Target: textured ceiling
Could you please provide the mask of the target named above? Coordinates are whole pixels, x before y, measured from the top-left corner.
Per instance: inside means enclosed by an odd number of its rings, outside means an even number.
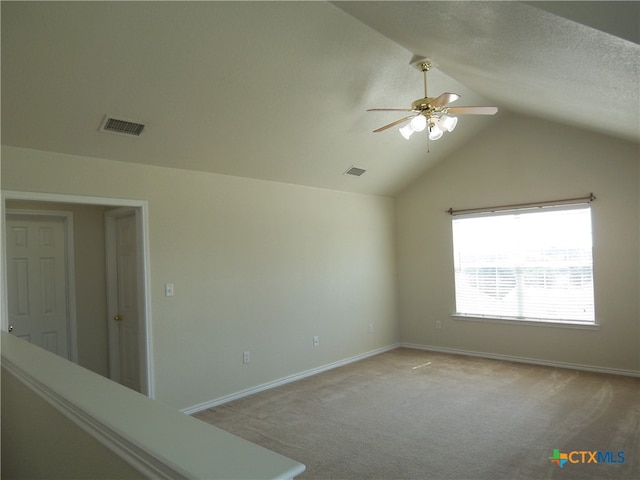
[[[2,2],[2,144],[125,161],[197,170],[362,193],[392,195],[417,176],[495,123],[510,110],[638,141],[640,109],[639,88],[638,2],[544,2],[543,9],[533,2],[275,2]],[[399,117],[391,113],[366,113],[370,107],[405,107],[422,95],[422,76],[408,65],[415,54],[429,56],[439,66],[429,73],[429,96],[452,90],[463,97],[455,105],[497,105],[501,111],[494,117],[461,116],[456,131],[431,144],[429,154],[425,136],[404,140],[394,129],[375,135],[372,130]],[[97,132],[105,114],[143,122],[148,126],[141,138],[130,138]],[[352,164],[368,170],[359,178],[342,175]]]
[[[640,2],[632,2],[496,2],[337,2],[338,6],[410,51],[427,54],[438,62],[440,69],[498,105],[516,112],[547,118],[571,125],[599,130],[609,134],[638,141],[640,127],[640,48],[638,44],[546,11],[558,11],[613,31],[618,23],[626,35],[631,37],[634,32],[628,25],[635,25],[635,39],[640,28]]]

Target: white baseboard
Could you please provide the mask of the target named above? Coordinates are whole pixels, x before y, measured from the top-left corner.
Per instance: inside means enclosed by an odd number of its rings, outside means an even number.
[[[512,356],[510,355],[496,354],[440,347],[402,342],[397,345],[400,347],[409,348],[436,352],[462,355],[523,363],[587,371],[601,373],[621,375],[635,377],[640,377],[640,371],[628,370],[569,363],[543,360],[533,358]]]
[[[638,371],[600,367],[569,363],[550,361],[532,358],[472,351],[401,342],[393,344],[374,350],[315,368],[285,377],[221,397],[196,405],[179,410],[189,415],[211,408],[260,392],[302,379],[379,354],[400,347],[429,351],[469,356],[499,360],[579,370],[636,377],[640,377],[640,372]]]
[[[200,411],[215,407],[250,395],[270,389],[315,375],[342,366],[391,350],[398,348],[401,344],[393,344],[383,347],[360,354],[338,361],[285,377],[253,387],[221,397],[217,398],[213,400],[179,410],[184,414],[191,415]]]

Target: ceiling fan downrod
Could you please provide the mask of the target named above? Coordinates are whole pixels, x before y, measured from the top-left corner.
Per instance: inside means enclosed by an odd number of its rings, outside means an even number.
[[[432,65],[430,61],[425,61],[420,64],[420,67],[423,73],[424,85],[424,97],[427,98],[427,73],[430,69]]]

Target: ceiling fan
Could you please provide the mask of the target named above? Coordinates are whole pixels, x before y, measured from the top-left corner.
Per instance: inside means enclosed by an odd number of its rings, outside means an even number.
[[[428,127],[429,139],[436,140],[440,138],[445,131],[452,132],[457,123],[457,117],[451,116],[458,114],[493,115],[498,111],[497,107],[487,106],[467,106],[453,107],[447,106],[461,97],[456,93],[444,93],[437,97],[433,98],[427,96],[427,73],[432,66],[431,60],[420,60],[416,65],[423,73],[424,81],[424,97],[413,101],[410,109],[392,108],[373,108],[366,111],[391,111],[412,112],[412,114],[374,130],[374,133],[378,133],[400,124],[408,123],[399,129],[404,138],[408,139],[413,133],[422,131]]]

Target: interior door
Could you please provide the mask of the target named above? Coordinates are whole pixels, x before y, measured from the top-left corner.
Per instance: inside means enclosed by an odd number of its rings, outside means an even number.
[[[110,276],[115,279],[115,292],[111,297],[115,297],[111,310],[113,314],[110,323],[110,375],[112,379],[136,391],[141,391],[140,368],[140,346],[138,300],[138,256],[137,223],[133,209],[121,210],[115,214],[111,213],[111,220],[115,238],[113,251],[110,256],[112,267],[116,269]]]
[[[13,334],[63,357],[70,359],[69,330],[68,280],[66,252],[66,226],[64,217],[45,215],[11,214],[6,215],[7,283],[9,321],[9,329]]]

